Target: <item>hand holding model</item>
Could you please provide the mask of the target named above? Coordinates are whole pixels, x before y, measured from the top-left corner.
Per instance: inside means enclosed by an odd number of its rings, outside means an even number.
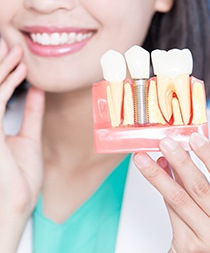
[[[135,153],[134,158],[134,162],[146,179],[160,192],[164,199],[169,213],[173,232],[173,239],[169,253],[174,253],[197,252],[208,253],[210,248],[210,186],[208,180],[194,163],[182,145],[169,136],[169,132],[164,136],[158,132],[158,128],[170,121],[173,113],[173,121],[169,128],[178,125],[183,126],[188,125],[191,117],[191,124],[206,124],[205,99],[202,82],[198,80],[191,86],[189,76],[192,70],[192,57],[190,51],[186,49],[182,50],[173,49],[167,52],[166,51],[156,50],[152,52],[153,62],[157,79],[157,86],[158,92],[154,92],[153,83],[156,90],[154,78],[147,84],[149,77],[149,53],[141,47],[135,46],[126,51],[126,58],[131,75],[134,81],[125,83],[124,93],[118,91],[120,84],[119,80],[124,80],[126,71],[122,69],[123,61],[115,51],[108,51],[102,58],[103,71],[105,80],[109,81],[108,89],[110,85],[113,89],[113,84],[112,80],[118,79],[118,85],[115,85],[114,92],[110,88],[110,93],[107,92],[111,126],[116,132],[118,127],[122,127],[121,123],[116,125],[115,122],[122,122],[115,119],[118,111],[118,115],[125,118],[131,118],[130,125],[134,125],[134,128],[125,127],[128,139],[135,128],[150,128],[148,122],[159,123],[153,130],[160,138],[159,147],[164,157],[159,158],[156,164],[145,152],[144,147],[140,153]],[[205,135],[188,130],[189,140],[189,146],[193,151],[203,162],[206,166],[209,173],[210,171],[210,161],[209,156],[210,142]],[[135,115],[135,110],[136,106],[135,101],[138,92],[136,88],[141,82],[146,90],[145,95],[140,98],[145,102],[140,104],[140,112],[143,117],[139,117]],[[122,144],[120,150],[114,142],[123,137],[118,134],[109,149],[104,151],[112,152],[114,148],[118,152],[133,151],[133,140],[131,136],[130,143],[126,143],[123,151]],[[110,68],[112,56],[118,59],[118,68],[114,66]],[[144,145],[150,139],[157,138],[152,135],[148,136],[148,140],[142,135],[139,140],[139,144],[142,137]],[[122,108],[122,103],[130,109],[126,110],[116,110],[116,104]],[[179,132],[180,128],[175,130],[177,136],[179,140],[183,138]],[[149,113],[149,117],[145,117],[142,113],[144,109]],[[124,100],[119,101],[120,94],[124,94]],[[97,88],[106,84],[103,82],[96,85]],[[105,133],[100,142],[106,141]],[[100,97],[103,96],[103,91],[98,93]],[[99,145],[96,140],[96,152]],[[130,89],[130,93],[128,91],[126,84]],[[96,114],[96,119],[101,114]],[[119,75],[119,73],[124,73],[124,75]],[[142,108],[147,103],[146,108]],[[126,114],[132,115],[128,117]],[[155,147],[155,140],[153,144]]]
[[[42,180],[42,166],[40,138],[41,132],[42,118],[44,106],[44,93],[36,88],[31,88],[28,94],[25,107],[23,124],[19,133],[15,136],[6,136],[3,127],[3,116],[9,99],[17,86],[22,82],[26,75],[26,67],[24,63],[20,63],[23,54],[21,47],[16,46],[9,50],[4,40],[1,38],[0,45],[0,123],[0,183],[0,206],[4,206],[0,213],[1,230],[0,231],[0,252],[15,252],[20,237],[27,218],[31,213],[35,205]],[[33,121],[33,127],[31,124]]]
[[[209,253],[210,247],[210,186],[208,181],[198,167],[194,164],[189,155],[183,148],[170,138],[165,138],[160,143],[160,148],[165,158],[161,157],[156,163],[145,153],[136,153],[134,157],[134,161],[141,172],[145,177],[162,195],[165,201],[169,214],[173,232],[173,238],[170,253],[200,252],[205,253]],[[191,134],[190,145],[195,153],[203,162],[210,173],[210,159],[209,155],[210,145],[210,141],[205,137],[197,133]]]

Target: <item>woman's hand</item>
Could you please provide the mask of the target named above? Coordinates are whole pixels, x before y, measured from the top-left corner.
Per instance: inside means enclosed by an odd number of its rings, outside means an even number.
[[[41,186],[42,178],[41,134],[42,119],[44,108],[44,93],[36,88],[31,88],[28,93],[25,105],[23,123],[20,132],[15,136],[6,136],[4,132],[3,121],[7,103],[16,88],[26,77],[26,66],[21,62],[23,53],[20,46],[16,46],[9,50],[4,39],[0,39],[0,221],[1,225],[0,232],[0,252],[16,252],[16,248],[24,225],[34,206]]]
[[[156,163],[144,153],[136,153],[134,157],[134,161],[137,166],[146,179],[161,193],[165,201],[169,214],[173,232],[173,238],[171,246],[170,253],[210,253],[210,185],[208,181],[201,171],[195,165],[188,154],[181,146],[169,138],[164,138],[160,144],[160,148],[165,158],[161,157]],[[202,160],[209,172],[210,172],[210,143],[208,139],[196,133],[191,135],[190,144],[195,154]]]

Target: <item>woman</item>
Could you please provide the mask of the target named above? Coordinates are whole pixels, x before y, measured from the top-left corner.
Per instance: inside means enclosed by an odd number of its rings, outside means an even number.
[[[136,154],[133,159],[144,175],[160,192],[164,197],[171,221],[173,232],[172,243],[169,221],[166,210],[159,195],[145,181],[130,170],[127,178],[125,194],[124,189],[129,159],[122,154],[112,155],[96,155],[93,150],[91,96],[91,83],[103,79],[99,63],[101,55],[110,48],[124,53],[133,44],[142,44],[150,50],[156,48],[188,47],[192,50],[195,60],[195,73],[198,78],[205,78],[208,85],[208,74],[204,67],[209,59],[206,52],[209,43],[207,29],[207,1],[156,0],[108,1],[83,0],[77,1],[71,0],[49,1],[34,0],[9,1],[1,3],[0,17],[1,45],[0,89],[1,103],[0,117],[2,121],[7,101],[20,82],[26,78],[33,85],[27,95],[22,126],[19,133],[12,137],[6,137],[1,123],[0,198],[1,213],[0,211],[0,252],[16,252],[26,222],[33,212],[33,252],[44,252],[164,252],[171,247],[171,252],[192,252],[187,247],[196,247],[196,251],[209,252],[209,185],[182,149],[167,139],[161,141],[161,150],[172,165],[176,178],[176,182],[159,167],[168,170],[168,164],[163,157],[155,164],[144,154]],[[193,200],[186,184],[190,180],[190,188],[195,175],[205,183],[206,194]],[[209,142],[204,140],[205,144],[200,147],[195,144],[200,136],[192,135],[192,148],[209,169],[208,158]],[[191,11],[197,13],[196,20],[202,23],[204,28],[200,30],[190,18],[195,17]],[[177,170],[182,160],[183,175]],[[140,209],[142,213],[134,217],[135,211]],[[31,252],[27,249],[20,248],[20,252]],[[155,178],[146,172],[153,170]],[[165,224],[165,228],[159,230],[159,224]],[[133,193],[144,193],[133,198]],[[191,173],[186,175],[186,166]],[[186,30],[193,25],[192,32]],[[175,196],[177,188],[181,194]],[[157,204],[151,206],[150,199]],[[186,219],[195,215],[197,219]],[[189,215],[182,215],[186,209]],[[135,185],[142,187],[139,192]],[[186,25],[181,28],[179,22]],[[44,92],[46,101],[44,110]],[[133,184],[137,176],[139,181]],[[141,209],[135,202],[140,202]],[[155,153],[152,158],[160,156]]]

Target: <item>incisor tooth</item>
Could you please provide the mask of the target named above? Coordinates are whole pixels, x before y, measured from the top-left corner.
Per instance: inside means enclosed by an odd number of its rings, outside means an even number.
[[[117,52],[113,50],[108,50],[101,58],[101,62],[103,73],[104,79],[108,81],[109,81],[111,90],[113,105],[115,109],[117,123],[120,124],[121,122],[122,103],[123,99],[123,80],[125,79],[126,75],[126,65],[124,57],[118,52]]]
[[[193,117],[192,124],[202,124],[207,122],[206,109],[206,101],[205,96],[204,89],[202,84],[198,82],[195,82],[192,87],[192,101],[193,113]]]
[[[164,124],[166,123],[160,111],[158,104],[157,89],[156,84],[154,80],[151,80],[149,85],[148,96],[148,105],[149,119],[149,123],[155,123]]]
[[[123,113],[124,111],[124,119],[123,124],[126,125],[133,125],[134,123],[134,112],[133,99],[133,95],[131,85],[128,83],[126,83],[124,87],[124,108]]]

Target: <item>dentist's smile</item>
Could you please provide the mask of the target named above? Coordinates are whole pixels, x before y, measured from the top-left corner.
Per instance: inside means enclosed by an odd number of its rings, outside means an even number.
[[[33,53],[40,56],[49,57],[54,57],[61,56],[67,54],[74,53],[82,49],[90,40],[93,36],[97,30],[87,29],[66,28],[46,27],[27,27],[22,30],[29,48]]]

